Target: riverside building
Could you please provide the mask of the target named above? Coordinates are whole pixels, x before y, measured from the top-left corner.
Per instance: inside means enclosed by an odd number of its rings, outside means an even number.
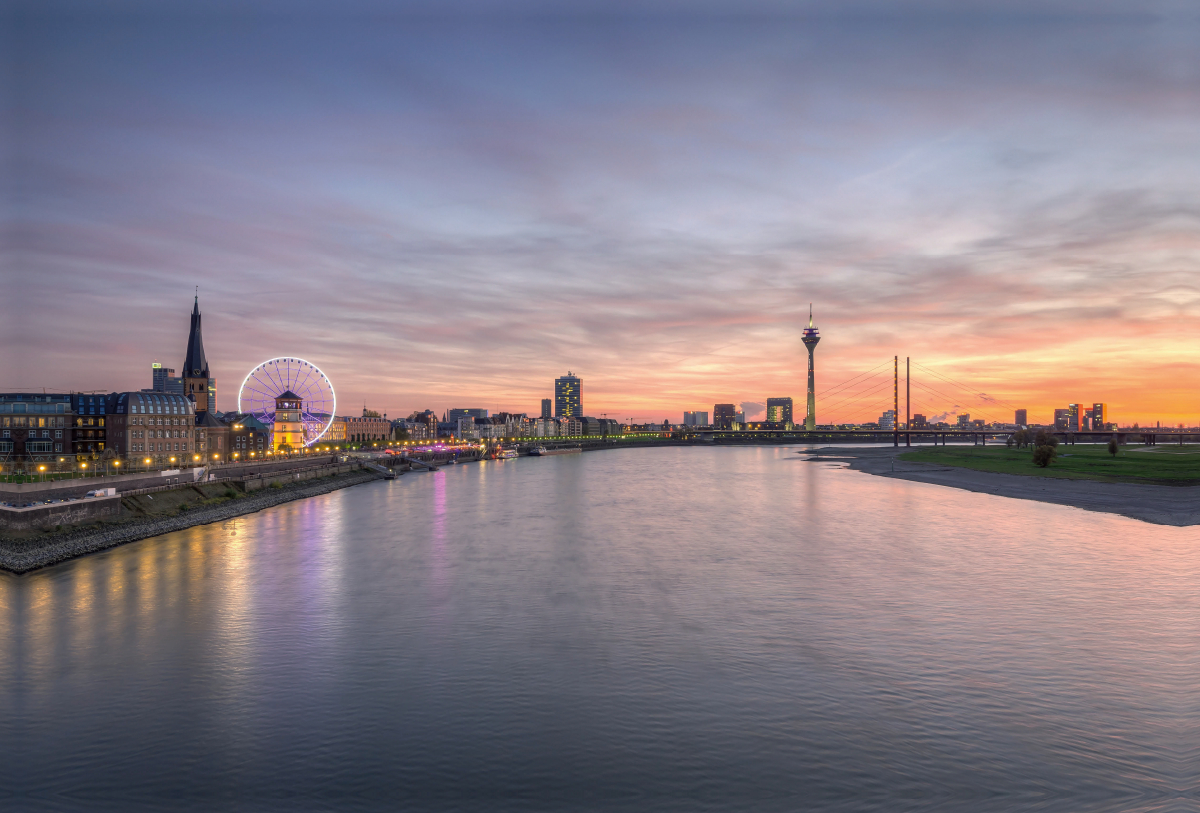
[[[194,405],[192,401],[181,394],[136,392],[120,392],[108,395],[107,440],[111,452],[134,463],[152,466],[170,466],[196,463],[201,452],[199,437],[206,432],[196,427]]]
[[[48,460],[57,455],[70,454],[73,450],[74,411],[72,396],[22,393],[0,393],[0,460]]]

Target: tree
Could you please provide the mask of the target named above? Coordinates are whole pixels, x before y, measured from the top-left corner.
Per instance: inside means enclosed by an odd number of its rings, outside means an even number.
[[[1033,460],[1036,465],[1045,468],[1055,459],[1057,453],[1055,447],[1050,445],[1039,445],[1035,447],[1033,455]]]
[[[1107,448],[1111,456],[1115,457],[1118,451],[1119,447],[1117,440],[1114,438],[1109,441]]]
[[[1053,435],[1048,433],[1044,430],[1039,430],[1034,440],[1035,447],[1045,446],[1056,447],[1058,446],[1059,442],[1058,438]]]

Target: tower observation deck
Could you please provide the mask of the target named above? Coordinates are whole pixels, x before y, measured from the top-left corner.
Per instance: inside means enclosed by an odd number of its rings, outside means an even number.
[[[814,351],[820,340],[819,331],[814,327],[811,302],[810,305],[810,319],[808,328],[803,331],[803,342],[808,351],[807,411],[805,422],[805,428],[808,432],[816,429],[815,410],[815,380]]]

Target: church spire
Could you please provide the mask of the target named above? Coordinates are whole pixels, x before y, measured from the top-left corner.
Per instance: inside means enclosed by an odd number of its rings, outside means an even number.
[[[191,317],[191,324],[185,360],[182,370],[182,378],[197,377],[209,378],[209,369],[203,346],[201,324],[201,316],[198,306],[198,293],[194,302],[194,307]]]

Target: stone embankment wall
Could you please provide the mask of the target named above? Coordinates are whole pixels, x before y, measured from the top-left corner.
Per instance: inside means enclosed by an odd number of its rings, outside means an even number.
[[[49,505],[42,505],[29,508],[0,508],[0,531],[22,531],[93,522],[106,519],[114,519],[120,514],[122,506],[120,496],[89,498]]]
[[[187,484],[195,481],[194,469],[184,468],[177,473],[153,472],[133,472],[117,475],[28,483],[0,483],[0,500],[19,504],[25,501],[82,497],[90,490],[114,486],[120,492],[172,484]],[[338,461],[332,456],[298,458],[260,463],[224,464],[207,468],[205,474],[224,480],[240,480],[326,464],[334,464]]]
[[[127,543],[185,529],[189,527],[222,521],[287,502],[314,496],[377,479],[381,475],[368,471],[355,471],[335,475],[331,466],[326,476],[303,481],[294,481],[276,488],[269,487],[250,494],[244,494],[216,505],[205,505],[183,512],[167,516],[153,516],[75,527],[68,531],[17,538],[0,537],[0,568],[18,574]]]

